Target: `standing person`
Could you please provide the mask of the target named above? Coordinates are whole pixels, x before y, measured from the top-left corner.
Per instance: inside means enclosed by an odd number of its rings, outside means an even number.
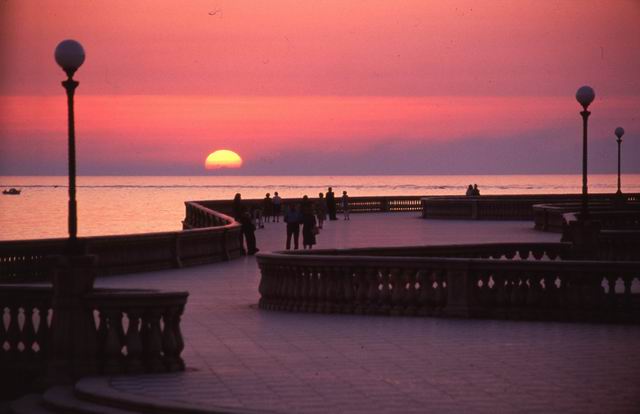
[[[256,242],[255,233],[256,227],[254,226],[252,218],[250,213],[245,209],[241,214],[240,218],[240,222],[243,234],[246,241],[246,250],[248,255],[253,255],[260,250],[256,246]]]
[[[291,242],[292,236],[294,241],[294,248],[296,251],[299,247],[299,239],[300,225],[302,221],[302,217],[300,212],[300,208],[298,204],[294,204],[296,205],[291,205],[286,209],[285,214],[283,219],[286,224],[286,231],[287,235],[286,242],[286,249],[290,250],[291,246]]]
[[[281,213],[282,200],[277,191],[274,193],[273,202],[273,208],[274,222],[279,222],[280,217]]]
[[[469,185],[466,191],[466,196],[473,196],[474,194],[474,190],[472,184],[469,184]]]
[[[478,185],[476,184],[474,184],[473,191],[473,196],[480,196],[480,192],[478,188]]]
[[[327,206],[326,201],[323,195],[323,193],[319,193],[319,196],[318,201],[316,205],[316,211],[318,224],[318,228],[321,229],[323,228],[323,223],[326,219],[327,210]]]
[[[341,200],[342,208],[344,216],[344,220],[350,220],[349,202],[349,198],[347,194],[347,191],[343,191],[342,197]]]
[[[326,193],[326,200],[327,208],[330,220],[337,220],[336,215],[336,205],[335,196],[332,190],[332,187],[328,187],[328,191]]]
[[[316,235],[318,234],[318,230],[316,226],[316,219],[312,208],[313,207],[309,206],[303,210],[302,215],[302,219],[303,227],[302,231],[303,235],[303,248],[305,249],[309,248],[310,250],[315,243],[316,245]]]
[[[263,218],[265,222],[269,222],[273,215],[273,205],[272,200],[270,196],[270,193],[266,193],[266,195],[264,199],[263,200],[262,207],[263,213],[262,211]]]
[[[232,203],[232,213],[235,220],[239,222],[240,220],[241,215],[243,211],[243,206],[240,193],[236,193]]]

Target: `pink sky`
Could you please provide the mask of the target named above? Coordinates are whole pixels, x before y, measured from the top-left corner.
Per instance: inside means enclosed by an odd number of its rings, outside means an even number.
[[[63,74],[52,58],[54,48],[61,39],[74,38],[84,45],[88,58],[75,76],[80,82],[76,99],[79,174],[207,174],[202,165],[208,153],[221,147],[236,150],[245,160],[242,173],[425,173],[579,173],[581,124],[573,94],[580,85],[590,84],[597,91],[590,126],[592,172],[615,172],[614,128],[625,126],[624,158],[627,171],[640,171],[640,98],[640,3],[632,1],[483,2],[377,1],[196,1],[100,2],[7,0],[0,3],[0,174],[65,174],[66,162],[66,125]]]

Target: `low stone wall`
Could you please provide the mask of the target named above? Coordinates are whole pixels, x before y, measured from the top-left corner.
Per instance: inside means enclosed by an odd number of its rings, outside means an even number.
[[[581,194],[562,195],[550,194],[543,195],[508,195],[472,197],[462,196],[438,196],[422,198],[422,218],[437,219],[461,219],[484,220],[533,220],[535,213],[534,205],[543,204],[570,203],[579,203],[581,199]],[[618,197],[614,194],[590,194],[589,198],[590,202],[595,204],[602,203],[612,204],[618,201]],[[640,198],[640,194],[629,194],[624,196],[626,202],[637,202]]]
[[[233,218],[189,201],[186,205],[187,214],[183,224],[186,230],[166,232],[125,235],[82,237],[78,239],[83,254],[97,255],[96,271],[98,275],[108,275],[175,268],[232,259],[243,255],[243,248],[240,243],[240,226]],[[52,268],[47,257],[65,254],[68,238],[49,239],[8,241],[0,241],[0,283],[10,283],[49,280]]]
[[[477,318],[625,322],[640,323],[640,305],[638,295],[631,293],[631,284],[640,277],[640,262],[589,261],[573,259],[570,245],[559,243],[542,245],[518,244],[415,247],[388,249],[383,248],[316,251],[312,254],[283,252],[257,255],[261,271],[260,304],[261,309],[307,312],[470,317]]]

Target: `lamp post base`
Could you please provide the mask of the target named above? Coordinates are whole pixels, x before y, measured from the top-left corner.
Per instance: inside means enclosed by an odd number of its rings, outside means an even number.
[[[95,361],[96,345],[96,330],[92,312],[88,312],[84,304],[84,296],[94,288],[96,257],[91,255],[71,255],[56,257],[53,281],[53,313],[51,325],[52,339],[52,359],[48,367],[47,380],[48,384],[68,384],[82,376],[96,373]]]

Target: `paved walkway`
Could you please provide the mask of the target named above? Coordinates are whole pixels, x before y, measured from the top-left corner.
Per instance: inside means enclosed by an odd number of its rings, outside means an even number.
[[[98,279],[97,286],[137,287],[186,290],[191,293],[182,324],[186,345],[184,356],[189,370],[179,374],[114,378],[111,383],[116,390],[145,397],[208,406],[219,406],[301,413],[353,413],[568,412],[640,412],[640,328],[632,326],[368,316],[301,314],[257,310],[259,273],[253,256],[230,262],[186,269]],[[341,247],[522,241],[557,241],[560,236],[533,231],[529,222],[424,221],[413,213],[352,215],[352,221],[329,222],[319,237],[319,247]],[[270,224],[257,232],[259,246],[263,251],[278,250],[284,245],[284,224]]]

